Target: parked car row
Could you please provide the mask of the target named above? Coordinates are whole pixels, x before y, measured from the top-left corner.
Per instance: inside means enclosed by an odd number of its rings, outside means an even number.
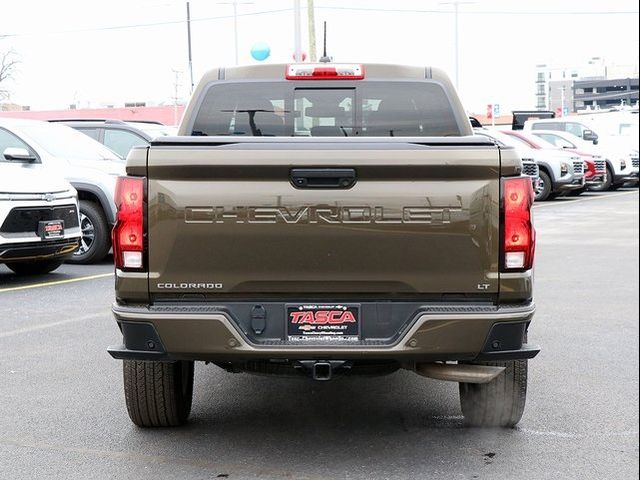
[[[536,163],[539,169],[539,179],[534,185],[536,201],[550,200],[560,195],[579,195],[587,190],[598,191],[615,190],[626,184],[638,185],[638,149],[633,137],[621,135],[615,136],[600,136],[594,131],[570,117],[565,119],[541,118],[525,120],[521,129],[503,130],[485,128],[475,119],[471,119],[475,134],[489,137],[502,146],[512,146],[517,150],[523,161],[523,170],[531,169],[526,164],[532,161]],[[637,126],[637,118],[629,120]]]
[[[596,133],[576,121],[564,121],[560,119],[539,119],[526,121],[523,132],[532,134],[547,141],[556,147],[572,151],[581,151],[586,153],[603,157],[606,163],[607,175],[605,181],[599,190],[617,189],[629,182],[638,183],[638,147],[632,143],[630,138],[618,136],[611,136],[601,137]]]
[[[0,261],[19,274],[46,273],[55,269],[64,261],[85,264],[101,261],[111,249],[111,231],[115,221],[116,210],[114,198],[117,177],[125,173],[124,157],[133,146],[148,144],[152,138],[176,133],[172,128],[153,122],[127,122],[107,120],[45,122],[34,120],[2,118],[0,122]]]

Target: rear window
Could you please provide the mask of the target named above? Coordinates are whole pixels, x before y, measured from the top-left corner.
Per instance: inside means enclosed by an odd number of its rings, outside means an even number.
[[[195,120],[191,134],[196,136],[231,135],[256,136],[308,136],[312,137],[333,136],[460,136],[461,132],[450,103],[442,87],[436,83],[422,82],[350,82],[342,81],[337,85],[328,88],[325,81],[320,87],[318,82],[255,82],[222,84],[212,85],[206,93]]]
[[[563,131],[565,130],[562,124],[561,123],[553,122],[540,122],[536,123],[533,123],[532,128],[532,130],[554,130]]]

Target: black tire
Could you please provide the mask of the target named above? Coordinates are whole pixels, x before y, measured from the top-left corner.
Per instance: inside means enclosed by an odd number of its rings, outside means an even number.
[[[597,186],[588,187],[590,191],[593,191],[597,192],[608,191],[612,186],[613,176],[613,172],[610,166],[608,164],[607,167],[607,178],[605,182]]]
[[[186,422],[191,410],[193,391],[194,361],[162,362],[123,360],[123,369],[125,399],[129,416],[133,423],[141,427],[165,427],[182,425]]]
[[[527,359],[501,362],[480,362],[476,364],[495,366],[502,366],[506,367],[505,371],[492,381],[486,384],[459,383],[461,408],[467,425],[474,427],[514,427],[520,420],[523,414],[526,400],[527,382]]]
[[[550,177],[546,172],[541,170],[539,173],[539,182],[535,192],[535,201],[544,201],[549,200],[555,198],[552,191],[552,181]]]
[[[80,243],[80,248],[68,259],[68,263],[83,264],[89,264],[98,262],[104,259],[111,247],[110,230],[102,208],[94,202],[82,200],[80,202],[80,217],[82,236]]]
[[[63,263],[64,259],[49,259],[49,260],[14,262],[7,263],[6,266],[18,275],[33,275],[50,273],[59,267]]]

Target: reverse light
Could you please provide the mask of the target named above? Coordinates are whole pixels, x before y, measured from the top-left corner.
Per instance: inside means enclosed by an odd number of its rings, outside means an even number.
[[[291,64],[287,66],[286,75],[286,80],[359,80],[364,79],[364,69],[363,65],[357,64],[342,64],[316,63],[314,64]]]
[[[508,178],[503,181],[503,209],[504,215],[503,236],[504,270],[527,270],[532,267],[535,249],[535,230],[532,223],[531,207],[534,200],[534,193],[530,179],[526,177]]]
[[[115,192],[115,201],[117,209],[116,223],[112,232],[112,240],[115,268],[136,269],[141,269],[145,266],[143,261],[144,243],[144,179],[140,177],[125,177],[118,177]]]

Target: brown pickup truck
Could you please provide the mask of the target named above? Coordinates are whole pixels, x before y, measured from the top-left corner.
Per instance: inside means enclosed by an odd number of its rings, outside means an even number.
[[[190,412],[195,361],[208,361],[230,372],[305,375],[317,381],[362,373],[389,373],[403,367],[430,378],[459,382],[462,412],[469,426],[514,426],[521,418],[525,403],[528,362],[540,349],[527,343],[527,331],[535,310],[532,293],[535,235],[531,218],[532,186],[515,151],[473,134],[469,120],[448,78],[438,69],[391,65],[321,64],[266,65],[215,69],[204,76],[188,105],[177,137],[156,138],[149,147],[133,149],[127,161],[127,176],[119,179],[116,197],[118,212],[113,238],[116,273],[116,300],[112,309],[123,336],[123,344],[108,348],[114,358],[124,360],[124,380],[127,408],[132,421],[141,427],[184,424]]]

